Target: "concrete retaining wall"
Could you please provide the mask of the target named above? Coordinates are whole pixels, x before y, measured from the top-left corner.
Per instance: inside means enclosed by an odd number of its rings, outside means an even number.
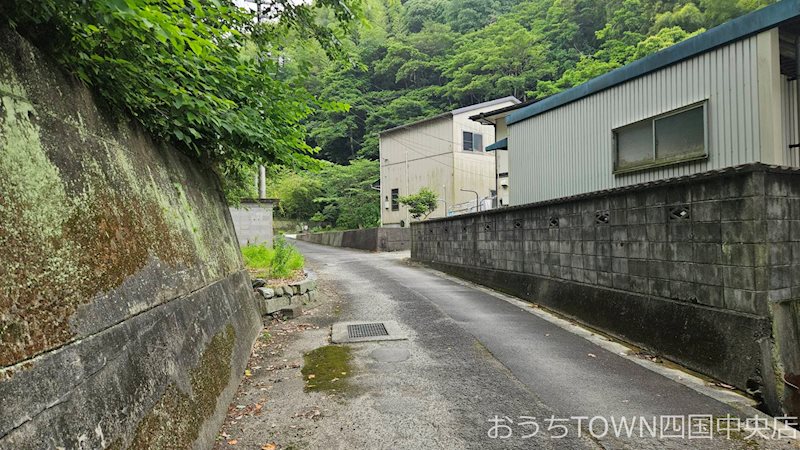
[[[209,168],[154,140],[126,119],[107,113],[88,90],[63,74],[24,39],[12,32],[0,30],[0,257],[0,449],[83,448],[210,448],[238,385],[253,342],[261,326],[249,278],[243,267],[230,216],[217,179]]]
[[[278,233],[282,233],[291,234],[302,232],[304,222],[298,220],[288,219],[279,219],[273,219],[273,230]]]
[[[366,229],[298,234],[297,239],[318,244],[340,247],[346,247],[378,252],[407,250],[410,248],[411,228],[372,228]]]
[[[797,310],[800,297],[800,171],[750,165],[716,172],[488,212],[412,224],[412,257],[438,268],[546,306],[662,354],[689,367],[746,390],[755,391],[776,411],[782,406],[796,413],[800,409],[791,399],[793,392],[784,381],[800,374],[800,336]]]

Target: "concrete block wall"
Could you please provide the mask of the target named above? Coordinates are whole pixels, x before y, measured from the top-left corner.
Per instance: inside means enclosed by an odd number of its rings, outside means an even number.
[[[785,364],[787,373],[795,373],[797,349],[795,313],[785,312],[784,346],[772,330],[774,312],[781,303],[791,304],[796,312],[800,274],[800,173],[794,170],[751,165],[704,174],[484,213],[412,224],[412,257],[545,305],[644,346],[743,389],[757,390],[775,406],[786,391],[780,374]],[[782,361],[771,361],[773,344],[784,350]]]
[[[765,225],[768,243],[766,276],[758,280],[765,283],[768,290],[767,298],[772,318],[775,348],[774,352],[778,359],[778,393],[784,406],[784,410],[791,415],[800,416],[800,335],[800,175],[795,171],[766,173],[764,204],[766,221]]]
[[[410,250],[410,228],[394,228],[386,227],[384,228],[379,228],[378,237],[378,247],[377,251],[399,251]]]

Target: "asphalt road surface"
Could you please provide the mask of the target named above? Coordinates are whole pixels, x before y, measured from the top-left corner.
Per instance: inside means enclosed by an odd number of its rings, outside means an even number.
[[[748,413],[693,390],[612,351],[531,312],[529,306],[511,303],[486,291],[409,263],[401,254],[377,254],[294,241],[318,275],[322,286],[339,297],[336,317],[307,319],[320,324],[320,333],[295,344],[302,351],[324,344],[331,322],[395,320],[409,340],[350,344],[354,355],[354,394],[332,403],[317,394],[299,394],[282,402],[301,403],[324,409],[323,419],[293,436],[302,448],[746,448],[799,448],[796,442],[764,429],[748,440],[753,429],[736,431],[738,419],[744,426]],[[395,362],[383,361],[376,349],[389,356],[406,352],[409,358]],[[723,423],[734,431],[722,433],[716,420],[730,416],[737,418]],[[256,423],[242,427],[242,432],[261,429]],[[713,439],[708,439],[705,424],[712,423]],[[280,413],[280,401],[270,407]]]

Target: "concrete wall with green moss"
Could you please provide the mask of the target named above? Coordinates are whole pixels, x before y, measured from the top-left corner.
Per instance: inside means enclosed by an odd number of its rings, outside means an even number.
[[[86,88],[72,79],[17,34],[0,29],[0,305],[0,448],[127,448],[201,447],[211,441],[237,384],[260,323],[225,201],[216,176],[205,166],[156,141],[127,118],[110,113]]]

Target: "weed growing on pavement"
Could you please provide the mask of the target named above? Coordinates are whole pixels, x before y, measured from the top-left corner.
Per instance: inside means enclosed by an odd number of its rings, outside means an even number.
[[[347,346],[328,345],[309,352],[304,355],[305,364],[301,371],[305,381],[305,391],[325,391],[342,392],[348,389],[348,379],[351,375],[351,349]]]

